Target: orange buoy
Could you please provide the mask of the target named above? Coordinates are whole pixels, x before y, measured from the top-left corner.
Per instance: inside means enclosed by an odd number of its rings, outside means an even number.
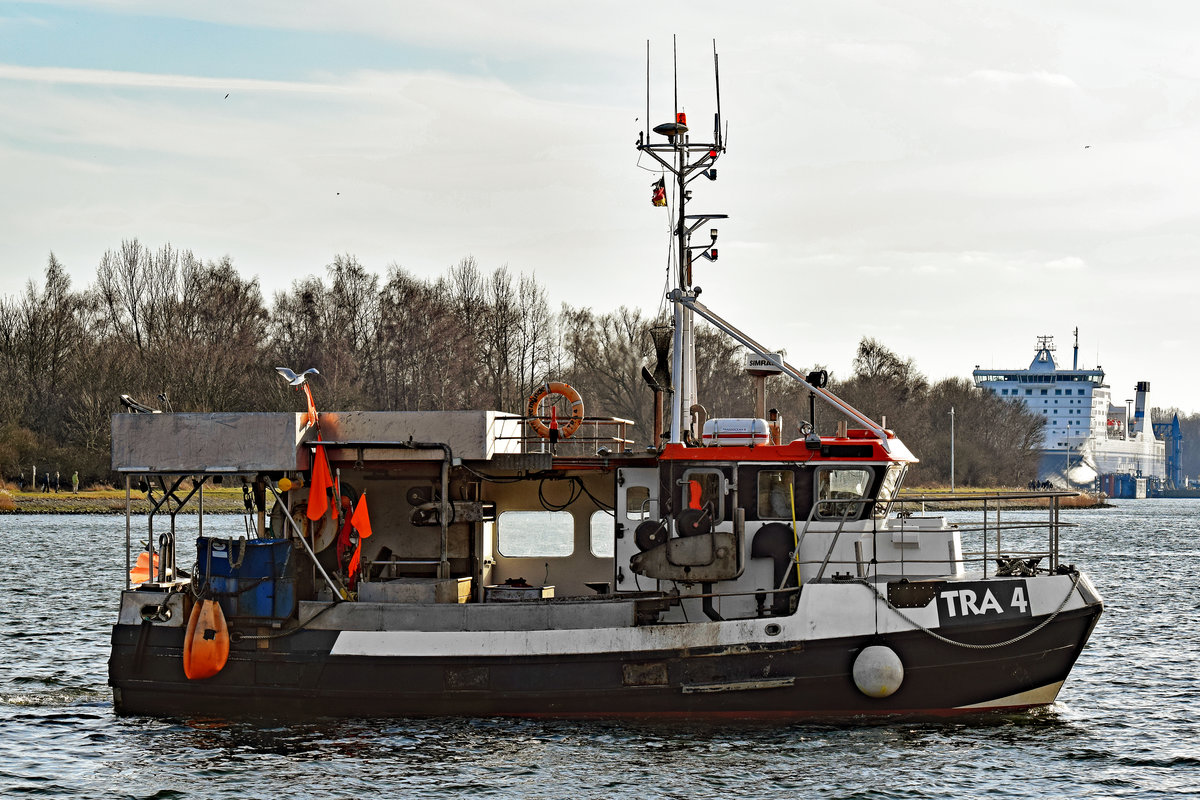
[[[228,628],[222,610],[217,602],[203,598],[195,604],[189,619],[184,641],[183,664],[185,674],[189,680],[200,680],[214,676],[222,670],[228,658],[230,643]]]
[[[131,584],[142,584],[150,581],[157,572],[159,564],[159,554],[155,552],[153,560],[153,566],[151,566],[150,555],[147,551],[142,551],[138,556],[135,566],[129,571],[129,579]]]

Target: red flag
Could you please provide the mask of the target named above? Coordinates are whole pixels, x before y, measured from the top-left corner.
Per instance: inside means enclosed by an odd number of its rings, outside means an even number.
[[[308,497],[307,514],[308,519],[315,521],[321,519],[326,513],[328,509],[328,489],[331,488],[333,482],[328,463],[323,446],[316,446]]]
[[[366,500],[366,494],[364,490],[355,509],[350,518],[350,525],[360,534],[348,567],[348,573],[352,587],[357,581],[356,577],[360,562],[362,541],[372,535],[371,527]]]

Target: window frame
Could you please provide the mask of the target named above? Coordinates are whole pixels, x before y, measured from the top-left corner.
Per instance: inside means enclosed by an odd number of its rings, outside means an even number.
[[[846,521],[856,520],[862,515],[865,504],[872,501],[871,490],[875,482],[875,471],[868,465],[843,466],[839,465],[823,465],[818,467],[814,476],[813,488],[815,519],[825,520]],[[865,473],[866,481],[859,499],[861,502],[856,508],[853,504],[856,498],[821,498],[822,475],[839,471],[854,471]],[[832,514],[823,513],[822,505],[826,503],[834,503],[834,510]],[[845,508],[854,508],[854,512],[846,515]],[[850,501],[845,503],[837,502],[841,500]]]
[[[755,490],[757,519],[791,521],[796,515],[795,508],[800,505],[796,501],[795,493],[797,484],[795,470],[787,469],[760,468],[756,474],[755,479]],[[764,477],[774,475],[783,476],[783,483],[785,487],[791,486],[791,494],[789,499],[793,507],[782,515],[776,515],[770,507],[771,490],[769,486],[764,487],[762,482]],[[764,500],[766,507],[764,511]]]
[[[721,469],[713,467],[695,467],[684,470],[680,479],[679,494],[681,511],[686,510],[690,507],[688,495],[690,488],[689,484],[693,475],[712,475],[716,477],[717,483],[715,494],[715,507],[713,511],[713,519],[714,523],[725,519],[725,498],[728,491],[728,480],[725,474]]]
[[[615,558],[615,532],[616,518],[614,514],[604,509],[598,509],[589,516],[589,530],[588,551],[593,557],[602,558]],[[600,517],[606,519],[607,527],[602,536],[597,537],[597,521]],[[607,543],[607,552],[597,552],[596,543],[598,539]]]
[[[504,558],[516,559],[521,558],[568,558],[575,554],[575,518],[571,512],[563,510],[557,511],[537,509],[514,509],[501,512],[496,519],[495,548],[498,555]],[[510,515],[533,515],[550,517],[560,519],[566,519],[570,521],[570,537],[566,540],[569,545],[566,553],[554,552],[527,552],[509,553],[504,551],[505,533],[505,516],[512,520]]]

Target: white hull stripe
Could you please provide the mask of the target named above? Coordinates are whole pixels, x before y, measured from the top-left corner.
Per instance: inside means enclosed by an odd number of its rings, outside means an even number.
[[[676,651],[692,648],[730,648],[795,641],[815,641],[883,633],[897,633],[914,630],[904,617],[929,628],[938,628],[938,607],[936,601],[921,609],[905,609],[903,613],[876,613],[883,610],[874,600],[862,602],[869,588],[858,583],[813,585],[801,596],[800,609],[791,617],[637,627],[479,631],[416,631],[410,630],[340,631],[331,652],[335,655],[387,657],[516,657]],[[1028,605],[1034,617],[1052,613],[1072,588],[1069,575],[1028,579]],[[1064,611],[1085,605],[1076,591]],[[782,628],[775,636],[768,636],[764,629],[773,624]]]
[[[331,651],[332,655],[423,658],[430,657],[507,657],[623,653],[714,647],[734,647],[751,643],[779,641],[779,637],[769,637],[762,631],[769,620],[674,625],[651,628],[619,628],[483,632],[479,631],[426,632],[412,631],[341,631]]]

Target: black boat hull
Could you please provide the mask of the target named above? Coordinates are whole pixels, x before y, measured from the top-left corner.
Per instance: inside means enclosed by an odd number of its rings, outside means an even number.
[[[444,715],[593,717],[728,716],[751,718],[957,714],[986,710],[1026,708],[1051,704],[1083,648],[1102,611],[1098,602],[1060,614],[1032,635],[998,648],[985,646],[1010,640],[1036,627],[1044,618],[999,622],[954,632],[954,640],[977,647],[950,645],[918,630],[874,636],[660,651],[522,656],[420,657],[330,654],[340,632],[333,630],[307,630],[273,639],[244,639],[235,643],[223,671],[208,680],[188,681],[182,669],[183,629],[149,625],[114,625],[109,676],[117,713],[180,717],[368,717]],[[901,687],[888,697],[870,698],[858,689],[850,671],[858,652],[872,644],[886,645],[898,655],[905,669]]]

